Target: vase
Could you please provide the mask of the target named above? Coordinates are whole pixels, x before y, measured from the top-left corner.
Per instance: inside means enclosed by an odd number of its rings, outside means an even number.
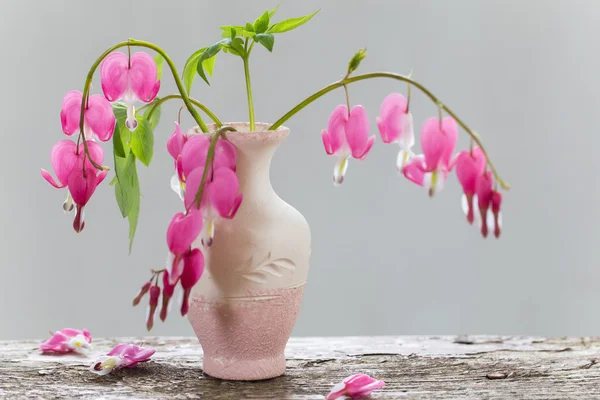
[[[275,131],[267,131],[269,124],[257,123],[255,131],[250,132],[248,123],[232,123],[237,132],[227,132],[226,137],[237,149],[237,174],[244,199],[235,217],[229,220],[221,219],[216,223],[214,240],[210,248],[202,248],[199,240],[194,244],[205,253],[205,272],[192,291],[188,318],[203,348],[203,369],[206,374],[218,378],[232,380],[261,380],[284,375],[286,366],[284,351],[299,312],[308,272],[311,249],[310,228],[303,215],[279,197],[272,188],[269,175],[271,160],[276,149],[289,136],[289,128],[281,127]]]

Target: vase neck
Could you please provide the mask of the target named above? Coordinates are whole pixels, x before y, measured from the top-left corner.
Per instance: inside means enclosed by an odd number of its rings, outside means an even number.
[[[272,157],[279,146],[289,134],[287,127],[276,131],[242,132],[232,132],[227,134],[227,138],[236,147],[237,153],[237,162],[236,171],[240,184],[240,190],[244,195],[245,198],[260,196],[273,191],[270,180],[270,168]]]

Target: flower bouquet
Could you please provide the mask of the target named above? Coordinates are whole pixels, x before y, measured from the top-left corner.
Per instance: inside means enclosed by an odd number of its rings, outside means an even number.
[[[102,53],[89,69],[82,91],[71,90],[64,97],[60,115],[63,133],[70,137],[57,142],[51,151],[51,162],[56,178],[43,169],[41,174],[54,188],[67,189],[63,209],[74,213],[73,226],[76,233],[85,229],[85,210],[94,192],[113,169],[110,180],[121,215],[129,221],[130,251],[140,214],[141,187],[137,169],[151,164],[156,136],[174,160],[171,186],[183,202],[166,229],[168,256],[164,269],[150,270],[150,276],[132,303],[136,306],[146,295],[149,299],[148,330],[152,329],[156,316],[165,321],[176,290],[181,290],[180,314],[187,315],[204,349],[204,371],[218,378],[247,380],[262,379],[281,375],[285,370],[284,349],[298,313],[307,276],[311,249],[310,228],[301,214],[276,195],[269,181],[269,165],[274,151],[291,132],[283,124],[326,94],[340,89],[346,100],[333,111],[321,138],[326,154],[336,158],[333,174],[333,186],[343,184],[351,159],[364,160],[375,142],[366,110],[360,105],[353,105],[347,87],[356,82],[379,78],[397,81],[407,94],[392,93],[383,99],[376,122],[383,143],[400,146],[395,168],[409,181],[425,188],[430,197],[439,192],[454,170],[464,191],[463,204],[468,223],[478,225],[484,238],[491,232],[499,238],[501,230],[501,190],[509,187],[499,176],[477,134],[425,86],[408,76],[390,72],[355,73],[367,52],[360,49],[349,61],[343,78],[327,85],[293,107],[273,123],[256,123],[250,73],[250,55],[260,46],[271,52],[282,34],[303,26],[318,13],[275,22],[277,7],[242,25],[221,26],[221,40],[191,54],[180,73],[166,51],[154,43],[131,39],[115,44]],[[207,83],[219,53],[239,58],[244,70],[248,107],[248,123],[225,123],[201,100],[190,96],[197,76]],[[158,131],[162,103],[179,100],[198,126],[182,129],[178,119],[168,140]],[[422,154],[414,154],[415,137],[410,95],[418,90],[433,102],[436,115],[423,122],[419,137]],[[160,94],[162,74],[175,81],[178,93]],[[470,148],[454,153],[460,129],[472,138]],[[91,94],[91,82],[98,69],[101,81],[101,93]],[[106,163],[102,143],[112,142],[113,160]]]

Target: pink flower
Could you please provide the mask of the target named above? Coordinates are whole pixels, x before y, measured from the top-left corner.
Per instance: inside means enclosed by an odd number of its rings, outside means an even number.
[[[210,144],[210,137],[204,134],[189,136],[181,150],[181,169],[180,174],[185,181],[191,172],[200,167],[204,168]],[[215,146],[214,158],[212,163],[214,170],[224,167],[235,171],[236,167],[237,155],[236,150],[232,143],[224,139],[220,138]]]
[[[333,155],[338,157],[334,170],[333,181],[336,186],[342,183],[348,166],[348,159],[352,157],[363,161],[375,141],[375,136],[369,136],[369,126],[367,114],[363,107],[359,105],[353,107],[349,114],[346,105],[339,105],[333,112],[330,117],[327,130],[322,130],[322,139],[327,155]]]
[[[462,186],[464,194],[462,202],[467,204],[467,219],[470,224],[472,224],[474,220],[473,199],[475,195],[476,183],[479,177],[483,175],[486,163],[486,158],[481,148],[476,147],[471,151],[463,151],[458,154],[455,159],[456,173],[458,179]]]
[[[334,386],[326,398],[328,400],[334,400],[346,396],[352,398],[359,398],[367,396],[373,391],[381,388],[385,386],[385,381],[374,379],[367,375],[363,374],[355,374],[346,378],[340,383]]]
[[[175,129],[173,133],[169,139],[167,143],[167,149],[169,153],[175,161],[179,157],[186,142],[188,138],[184,135],[178,122],[175,122]]]
[[[161,291],[159,286],[152,285],[149,290],[150,295],[148,312],[146,325],[149,332],[152,328],[154,323],[154,318],[155,314],[158,304],[158,300],[160,296]]]
[[[87,140],[93,140],[97,138],[102,141],[105,142],[111,139],[114,131],[115,123],[115,117],[110,104],[102,95],[90,95],[84,115],[84,133]],[[82,98],[82,93],[73,89],[65,95],[63,100],[62,109],[60,114],[63,132],[69,136],[79,133],[80,117]]]
[[[443,189],[444,183],[451,168],[451,160],[452,154],[456,145],[458,134],[458,128],[454,119],[450,117],[446,117],[441,122],[436,118],[430,118],[425,122],[421,132],[421,146],[423,151],[423,155],[414,157],[410,162],[406,164],[402,171],[406,178],[419,185],[426,187],[431,196]]]
[[[475,190],[476,195],[473,200],[473,208],[477,222],[480,226],[482,237],[487,237],[490,227],[493,229],[496,239],[501,235],[502,216],[500,211],[502,199],[501,194],[493,189],[493,177],[491,171],[486,171],[477,178]],[[463,209],[468,207],[463,201]]]
[[[53,334],[52,337],[40,345],[40,349],[42,352],[65,353],[73,352],[80,353],[84,353],[91,349],[92,338],[90,334],[87,330],[80,330],[67,328],[58,331]]]
[[[81,232],[84,228],[85,224],[84,215],[84,208],[87,203],[95,191],[97,186],[104,180],[107,174],[107,171],[99,171],[94,168],[87,168],[85,169],[75,168],[69,177],[68,184],[69,191],[76,206],[76,215],[73,222],[73,226],[76,232]]]
[[[165,270],[163,273],[163,278],[162,301],[162,305],[160,313],[160,318],[163,322],[166,320],[169,308],[170,301],[174,293],[177,283],[171,284],[168,271]],[[184,262],[184,274],[185,272],[185,260]]]
[[[406,164],[414,155],[411,149],[414,146],[415,140],[413,129],[413,119],[412,114],[408,112],[408,103],[406,98],[400,93],[392,93],[385,98],[381,105],[380,117],[377,117],[376,121],[384,143],[397,143],[400,148],[397,159],[397,167],[400,172]]]
[[[137,126],[134,104],[137,100],[148,103],[152,102],[156,96],[160,88],[160,80],[157,79],[158,75],[157,67],[153,58],[148,54],[144,52],[138,52],[133,54],[130,59],[123,53],[119,52],[115,52],[110,54],[102,61],[100,71],[102,89],[107,100],[111,102],[122,100],[127,104],[127,117],[126,124],[129,129],[133,131]]]
[[[51,164],[58,180],[58,184],[47,170],[41,169],[41,173],[44,179],[56,188],[64,188],[68,186],[68,192],[67,199],[63,204],[63,208],[66,213],[73,209],[73,200],[77,206],[77,213],[74,220],[74,229],[79,233],[85,225],[83,208],[87,203],[94,192],[98,184],[102,182],[106,176],[107,172],[96,170],[85,156],[83,142],[78,148],[72,140],[60,140],[52,149],[51,154]],[[104,154],[101,146],[90,140],[87,143],[91,158],[98,164],[102,164],[104,160]]]
[[[138,363],[150,361],[151,356],[155,353],[155,349],[151,348],[144,348],[131,344],[120,344],[115,347],[105,356],[100,357],[90,368],[91,371],[99,375],[105,375],[118,368],[134,368]]]
[[[193,208],[187,214],[179,213],[175,214],[167,230],[167,243],[170,251],[167,260],[167,264],[166,268],[169,273],[169,281],[173,286],[178,281],[183,271],[184,265],[183,256],[189,253],[191,245],[199,235],[202,230],[202,214]]]
[[[183,301],[181,307],[181,315],[184,316],[187,314],[189,307],[189,297],[192,289],[200,278],[204,270],[204,257],[202,253],[199,249],[192,249],[184,258],[184,269],[180,279],[183,290]]]
[[[212,179],[207,179],[204,190],[200,209],[203,219],[202,244],[208,247],[213,244],[215,220],[220,217],[221,218],[230,219],[234,217],[242,202],[243,196],[239,191],[239,183],[235,172],[226,167],[215,168]],[[193,209],[197,208],[195,201],[200,186],[204,168],[199,166],[187,176],[184,202],[187,209]]]

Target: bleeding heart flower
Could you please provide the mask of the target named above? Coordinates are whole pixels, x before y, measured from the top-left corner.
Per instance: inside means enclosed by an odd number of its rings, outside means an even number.
[[[183,290],[183,301],[181,307],[181,315],[184,316],[187,314],[189,307],[189,297],[192,289],[200,278],[204,270],[204,257],[202,253],[199,249],[192,249],[184,258],[184,269],[180,279]]]
[[[476,147],[469,151],[461,151],[456,157],[454,163],[456,167],[456,174],[458,179],[462,186],[464,194],[462,202],[466,202],[468,207],[467,214],[467,219],[470,224],[472,224],[474,220],[473,199],[475,195],[476,183],[479,177],[483,175],[486,163],[486,158],[481,148]]]
[[[156,285],[152,285],[149,290],[150,295],[149,302],[148,312],[146,325],[149,332],[152,328],[154,323],[154,318],[155,314],[158,304],[158,300],[160,296],[161,291],[160,287]]]
[[[189,252],[192,244],[199,235],[202,230],[202,214],[197,210],[192,207],[187,214],[179,213],[175,214],[167,230],[167,243],[170,251],[167,260],[166,270],[169,272],[169,280],[172,285],[176,284],[180,277],[183,271],[184,263],[183,256]]]
[[[102,62],[100,69],[102,89],[107,100],[113,102],[123,99],[127,106],[127,115],[126,126],[132,131],[136,129],[137,125],[134,104],[137,100],[147,103],[152,102],[156,96],[160,88],[160,80],[158,80],[158,72],[156,64],[153,58],[148,54],[144,52],[138,52],[133,54],[130,58],[122,52],[115,52],[108,55]]]
[[[80,330],[67,328],[58,331],[52,334],[52,337],[40,345],[40,349],[42,352],[63,353],[75,352],[78,353],[84,353],[91,349],[92,338],[90,334],[87,330]]]
[[[170,301],[174,293],[177,283],[171,284],[168,271],[165,270],[163,273],[163,277],[162,282],[163,282],[162,297],[162,305],[160,313],[160,318],[163,322],[166,320],[169,309]],[[185,266],[184,267],[184,274],[185,272]],[[185,265],[185,259],[183,264]]]
[[[334,168],[333,182],[336,186],[342,183],[348,166],[348,161],[350,157],[363,161],[370,150],[375,140],[375,136],[369,136],[369,124],[366,112],[362,106],[358,105],[353,107],[349,114],[346,105],[339,105],[333,112],[330,117],[327,130],[322,130],[322,139],[327,154],[337,156],[338,160]]]
[[[131,344],[120,344],[115,347],[105,356],[100,357],[97,361],[94,362],[90,368],[90,371],[99,375],[105,375],[118,368],[134,368],[138,363],[150,361],[151,356],[155,353],[155,349],[151,348],[144,348]]]
[[[101,141],[105,142],[111,139],[114,131],[115,123],[115,119],[112,107],[108,101],[102,96],[98,94],[89,97],[84,114],[84,133],[87,140],[93,140],[97,138]],[[82,98],[82,93],[73,89],[65,95],[63,100],[62,109],[60,114],[63,132],[67,135],[70,136],[79,132]]]
[[[412,115],[408,110],[408,103],[406,98],[400,93],[392,93],[385,98],[381,105],[380,117],[377,117],[376,121],[384,143],[397,143],[400,148],[397,159],[397,168],[400,171],[414,155],[411,149],[414,146],[415,140],[413,128],[413,119]]]
[[[487,237],[490,227],[493,229],[495,237],[498,239],[501,233],[502,220],[502,216],[500,211],[502,199],[501,194],[493,189],[493,177],[491,171],[487,171],[478,177],[475,190],[476,195],[473,200],[473,211],[475,214],[475,218],[480,226],[482,237]],[[468,204],[463,199],[463,211],[468,212]]]
[[[235,172],[228,168],[224,167],[220,167],[215,169],[212,179],[207,179],[200,208],[203,218],[202,242],[204,246],[210,247],[213,241],[215,221],[218,217],[229,219],[234,217],[242,202],[243,196],[239,191],[239,183]],[[204,169],[203,167],[198,167],[189,174],[186,183],[186,190],[184,202],[187,209],[192,209],[197,208],[195,202],[197,193],[200,186]]]
[[[74,220],[74,227],[77,232],[80,232],[84,226],[83,208],[95,190],[96,186],[106,177],[107,171],[102,171],[98,172],[92,165],[89,159],[85,156],[83,142],[78,148],[72,140],[60,140],[52,149],[51,154],[51,163],[58,180],[58,184],[47,170],[41,169],[41,173],[44,179],[56,188],[60,188],[69,187],[66,201],[63,204],[63,211],[68,212],[73,209],[73,201],[77,206],[77,213]],[[104,154],[101,146],[95,142],[91,140],[87,142],[89,152],[92,159],[98,164],[102,164],[104,160]]]
[[[368,396],[373,391],[381,388],[385,386],[385,381],[375,379],[365,374],[355,374],[346,378],[340,383],[334,386],[331,391],[326,397],[327,400],[334,400],[346,396],[353,399]]]
[[[189,174],[194,170],[201,167],[204,168],[210,144],[210,137],[204,134],[198,134],[188,138],[181,150],[181,175],[186,182]],[[235,171],[237,155],[236,150],[232,143],[224,139],[220,138],[215,145],[214,156],[212,164],[215,170],[224,167]]]
[[[84,228],[85,224],[84,215],[84,208],[87,203],[95,191],[98,184],[100,184],[105,178],[108,172],[103,170],[99,172],[94,168],[75,168],[70,175],[68,181],[68,185],[69,191],[76,206],[76,215],[73,222],[73,226],[76,232],[81,232]]]
[[[430,118],[425,122],[421,132],[421,146],[423,151],[423,155],[414,157],[413,160],[406,164],[402,171],[406,178],[417,184],[425,187],[431,196],[443,189],[444,183],[452,166],[451,161],[452,154],[456,145],[458,134],[458,128],[454,119],[450,117],[446,117],[441,122],[436,118]]]

